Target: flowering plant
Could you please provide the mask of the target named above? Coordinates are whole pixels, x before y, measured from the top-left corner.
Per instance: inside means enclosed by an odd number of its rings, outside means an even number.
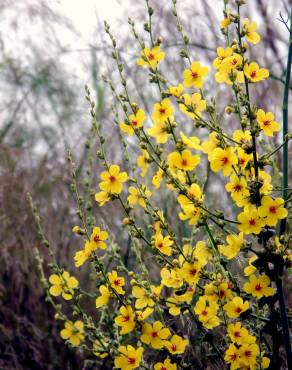
[[[86,98],[90,105],[93,134],[99,145],[98,156],[102,169],[99,182],[88,187],[88,202],[80,195],[73,158],[69,151],[73,182],[71,188],[76,198],[80,224],[72,229],[81,240],[81,247],[74,255],[75,266],[93,276],[94,286],[90,293],[82,288],[76,278],[59,266],[52,251],[51,275],[46,279],[39,253],[37,257],[47,298],[56,310],[56,318],[61,321],[60,335],[68,345],[79,348],[88,361],[101,367],[128,370],[139,368],[161,370],[217,368],[223,366],[233,369],[275,369],[286,361],[291,366],[291,349],[288,318],[283,291],[283,276],[291,265],[291,237],[288,226],[290,196],[288,192],[287,145],[291,136],[287,131],[287,106],[284,105],[283,127],[276,121],[273,113],[254,103],[251,98],[251,90],[269,77],[269,71],[249,58],[249,49],[261,41],[254,21],[241,18],[240,11],[244,1],[238,0],[229,9],[226,0],[221,28],[227,45],[218,47],[213,67],[215,81],[225,89],[231,89],[233,97],[226,105],[223,113],[218,109],[210,91],[204,90],[206,80],[213,78],[210,68],[191,57],[188,37],[185,33],[173,0],[173,15],[184,44],[180,54],[186,64],[180,80],[173,86],[161,67],[166,57],[161,39],[154,36],[152,29],[153,10],[147,1],[148,20],[144,27],[149,36],[149,45],[138,34],[133,19],[128,21],[140,48],[137,63],[149,76],[149,82],[157,88],[159,98],[153,100],[153,108],[150,114],[141,105],[131,100],[116,42],[107,22],[104,29],[110,38],[123,92],[108,78],[104,77],[117,103],[115,109],[117,129],[123,135],[124,163],[112,163],[107,154],[105,128],[97,122],[94,99],[86,86]],[[95,219],[92,207],[107,207],[111,202],[125,213],[120,225],[130,237],[128,251],[119,245],[111,233],[111,225]],[[206,192],[210,171],[218,174],[233,205],[231,213],[223,202],[220,209],[213,209]],[[273,182],[273,155],[284,147],[282,187]],[[282,130],[283,143],[272,149],[268,140]],[[291,60],[290,50],[286,75],[285,101],[287,104]],[[166,214],[163,202],[173,204],[171,214]],[[36,214],[40,233],[47,245],[39,220]],[[228,116],[237,124],[233,130]],[[129,263],[129,253],[136,263]],[[132,145],[140,147],[138,155]],[[209,137],[202,140],[206,131]],[[118,105],[123,115],[120,119]]]

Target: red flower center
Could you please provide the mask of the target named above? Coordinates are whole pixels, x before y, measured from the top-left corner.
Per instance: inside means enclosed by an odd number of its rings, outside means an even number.
[[[121,279],[117,279],[114,281],[114,285],[119,286],[121,283]]]
[[[152,337],[154,338],[158,337],[158,333],[156,332],[152,332]]]
[[[234,336],[237,338],[241,337],[240,331],[236,331],[235,333],[234,331]]]
[[[234,191],[237,192],[241,191],[242,190],[242,186],[239,184],[238,184],[234,186]]]
[[[250,75],[252,78],[256,77],[257,72],[255,70],[251,72]]]
[[[138,121],[136,120],[132,120],[131,122],[133,126],[137,126],[138,125]]]
[[[109,177],[110,182],[114,182],[116,180],[115,176],[111,175]]]
[[[269,209],[270,212],[272,213],[276,213],[276,207],[275,206],[271,206]]]
[[[174,344],[171,345],[171,349],[174,353],[177,349],[177,346]]]
[[[248,350],[244,352],[245,356],[247,357],[251,357],[252,356],[252,352],[249,350]]]
[[[236,307],[235,311],[238,313],[241,313],[242,312],[242,308],[240,307]]]
[[[100,239],[98,235],[97,234],[94,238],[94,240],[97,244],[100,240]]]
[[[256,223],[255,218],[254,220],[253,218],[249,220],[249,224],[252,226],[256,225]]]
[[[130,318],[129,314],[128,316],[123,316],[122,319],[123,322],[128,322]]]
[[[192,72],[191,75],[193,79],[194,77],[194,79],[198,77],[198,73],[196,72]]]
[[[196,276],[197,270],[198,269],[193,268],[190,270],[190,275],[194,276],[195,274]]]
[[[205,310],[203,310],[201,314],[204,316],[205,316],[209,313],[208,312],[205,308]]]
[[[155,58],[155,57],[153,53],[149,53],[148,57],[149,59],[150,60],[154,60]]]
[[[131,364],[135,364],[136,360],[137,359],[129,357],[128,359],[128,363]]]
[[[225,165],[229,162],[227,161],[229,161],[227,157],[223,157],[221,160],[224,166]]]
[[[183,165],[181,166],[186,166],[187,164],[187,160],[186,159],[182,159],[181,164]]]
[[[265,126],[269,126],[270,125],[270,121],[269,120],[265,120],[264,122],[263,120],[263,125]]]
[[[160,108],[159,111],[159,112],[161,115],[165,114],[166,110],[164,108]]]

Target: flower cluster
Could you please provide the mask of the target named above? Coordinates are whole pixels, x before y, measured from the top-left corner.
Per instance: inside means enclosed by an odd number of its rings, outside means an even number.
[[[173,12],[186,49],[180,54],[187,64],[181,72],[181,76],[176,85],[170,85],[162,63],[167,57],[160,40],[153,37],[151,25],[153,12],[147,1],[149,20],[144,29],[151,35],[149,48],[138,34],[133,21],[129,20],[134,36],[141,46],[137,63],[149,77],[150,82],[156,85],[160,98],[153,102],[150,114],[143,107],[130,99],[116,42],[107,23],[105,28],[113,43],[113,57],[116,61],[124,92],[120,94],[114,84],[105,78],[123,114],[116,126],[123,138],[126,162],[117,165],[108,160],[102,128],[97,122],[90,90],[86,87],[86,98],[90,104],[94,131],[99,144],[98,156],[104,168],[95,187],[95,207],[105,209],[111,202],[125,213],[120,225],[119,241],[126,232],[130,238],[130,247],[125,258],[110,231],[111,226],[102,222],[97,227],[86,214],[86,208],[80,200],[76,182],[74,186],[82,226],[75,226],[72,230],[84,240],[83,249],[76,251],[74,258],[75,267],[93,272],[96,288],[93,294],[82,291],[77,280],[58,267],[57,273],[50,276],[49,294],[73,301],[74,313],[79,315],[78,321],[73,322],[60,312],[57,316],[65,321],[65,327],[61,332],[61,337],[73,346],[85,347],[104,364],[123,370],[141,368],[159,370],[202,368],[202,363],[224,363],[232,369],[265,369],[278,360],[276,347],[281,341],[278,322],[272,322],[277,315],[276,283],[280,278],[278,269],[292,264],[288,233],[282,232],[278,238],[276,226],[288,217],[287,199],[280,197],[269,167],[273,155],[277,150],[267,150],[258,143],[258,136],[265,142],[282,128],[274,119],[274,115],[251,102],[249,90],[269,77],[269,71],[249,58],[249,48],[261,41],[256,23],[240,16],[241,2],[237,1],[238,8],[224,11],[225,17],[221,24],[221,30],[226,39],[226,45],[219,46],[212,67],[191,58],[189,43],[178,18],[175,0]],[[224,85],[234,95],[220,113],[212,98],[203,88],[209,79]],[[209,172],[224,184],[222,190],[226,190],[226,198],[218,197],[215,208],[211,203],[206,189]],[[81,297],[86,297],[96,311],[92,316],[84,311],[86,306]],[[232,115],[238,125],[232,130],[225,125],[228,115]],[[135,142],[140,151],[128,153]],[[136,263],[128,264],[129,250]],[[228,199],[230,208],[223,202]],[[203,358],[198,359],[198,350]],[[164,201],[159,201],[158,193]],[[218,203],[222,210],[216,209]]]

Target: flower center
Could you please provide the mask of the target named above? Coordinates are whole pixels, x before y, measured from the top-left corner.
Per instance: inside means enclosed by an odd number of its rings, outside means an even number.
[[[193,79],[194,77],[194,79],[198,77],[198,73],[197,72],[193,72],[191,73],[192,77]]]
[[[241,307],[236,307],[235,311],[238,313],[241,313],[242,311]]]
[[[221,160],[221,162],[224,164],[222,165],[226,165],[228,162],[228,158],[227,157],[223,157]]]
[[[154,338],[158,337],[158,333],[156,332],[152,332],[152,337]]]
[[[164,108],[160,108],[159,111],[159,112],[161,115],[165,114],[166,110]]]
[[[265,120],[264,122],[263,120],[263,125],[265,126],[269,126],[270,125],[270,121],[269,120]]]
[[[174,353],[177,349],[177,346],[174,344],[171,345],[171,349]]]
[[[235,333],[234,331],[234,336],[237,338],[241,337],[240,331],[236,331]]]
[[[255,218],[254,220],[253,218],[249,220],[249,224],[252,226],[255,226],[256,224]]]
[[[250,350],[246,350],[248,351],[244,351],[246,352],[244,353],[246,357],[251,357],[252,356],[252,352]]]
[[[182,159],[181,164],[183,165],[181,166],[186,166],[187,164],[187,160],[186,159]]]
[[[99,236],[97,234],[94,238],[94,242],[98,243],[100,240]]]
[[[269,209],[270,212],[272,213],[276,213],[276,207],[275,206],[271,206]]]
[[[251,72],[250,75],[252,78],[255,78],[257,73],[255,70]]]
[[[234,186],[234,191],[237,192],[241,191],[242,190],[242,186],[239,184],[238,184]]]
[[[201,314],[204,316],[205,316],[209,313],[208,312],[205,308],[205,310],[203,310]]]
[[[137,126],[138,125],[138,121],[136,120],[132,120],[131,122],[133,126]]]
[[[133,358],[129,357],[128,359],[128,363],[133,365],[134,363],[135,365],[136,360],[137,359]]]
[[[255,290],[257,291],[261,291],[262,290],[262,286],[258,283],[257,285],[256,283]]]
[[[198,269],[193,268],[190,270],[190,275],[194,276],[195,274],[196,276],[197,270]]]
[[[153,53],[149,53],[148,57],[149,59],[150,60],[154,60],[155,58],[155,57]]]
[[[114,182],[116,180],[115,176],[111,175],[109,177],[110,182]]]
[[[120,286],[121,282],[121,279],[117,279],[114,281],[114,285],[119,286]]]

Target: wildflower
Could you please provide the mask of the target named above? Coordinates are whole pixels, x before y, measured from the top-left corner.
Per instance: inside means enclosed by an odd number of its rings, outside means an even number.
[[[247,301],[244,302],[242,298],[240,297],[234,297],[232,300],[232,301],[227,302],[223,307],[227,314],[229,318],[237,318],[244,312],[249,308],[249,302]]]
[[[258,277],[254,276],[256,275],[251,275],[249,278],[249,283],[245,283],[244,286],[244,291],[249,294],[258,299],[259,299],[265,296],[266,297],[274,295],[274,288],[270,287],[270,280],[268,276],[265,274],[263,274]]]
[[[134,130],[138,129],[142,127],[143,127],[143,122],[145,121],[146,117],[145,113],[143,109],[138,109],[138,110],[135,114],[131,114],[128,118],[127,122],[125,124],[124,122],[120,124],[120,129],[124,132],[131,136],[134,134]]]
[[[183,209],[183,212],[179,212],[179,218],[184,221],[187,220],[189,220],[189,224],[191,225],[195,224],[198,220],[200,216],[201,212],[201,210],[200,208],[193,205],[187,204],[188,205],[183,205],[181,201],[181,205]]]
[[[106,193],[116,194],[120,194],[124,185],[122,184],[128,180],[128,175],[124,172],[120,172],[120,167],[117,165],[110,165],[108,171],[104,171],[101,173],[101,177],[102,181],[99,186],[101,190],[108,192]]]
[[[147,307],[147,308],[143,310],[145,311],[136,311],[136,317],[137,321],[143,321],[149,316],[153,313],[154,309],[149,307]]]
[[[232,135],[233,140],[234,140],[241,143],[241,144],[245,144],[251,141],[252,137],[250,131],[248,130],[244,131],[240,130],[235,130]]]
[[[154,122],[159,124],[163,123],[172,117],[173,112],[174,110],[171,104],[171,103],[170,99],[166,99],[168,98],[164,99],[159,103],[155,103],[152,115],[152,118]]]
[[[161,284],[167,287],[175,288],[176,289],[181,287],[183,283],[183,279],[176,269],[172,269],[170,270],[166,268],[162,268],[160,272],[161,278]]]
[[[123,277],[118,276],[116,271],[114,270],[109,273],[108,272],[108,277],[111,287],[119,294],[125,294],[125,290],[124,292],[123,287],[125,285],[125,281]]]
[[[197,136],[191,137],[188,138],[181,130],[180,132],[180,136],[182,141],[184,145],[191,149],[200,150],[202,149],[200,144],[200,140]]]
[[[186,69],[183,73],[184,80],[183,81],[184,86],[188,88],[193,87],[200,88],[202,87],[204,83],[204,79],[206,76],[208,72],[208,67],[202,66],[201,66],[200,62],[193,62],[190,69]]]
[[[200,157],[197,155],[192,155],[191,151],[187,149],[186,149],[181,152],[181,153],[177,152],[173,152],[168,155],[168,162],[171,168],[174,169],[180,169],[186,171],[190,171],[194,169],[200,162]]]
[[[227,328],[227,332],[232,342],[241,345],[245,343],[249,343],[250,344],[255,342],[256,340],[257,339],[253,336],[249,334],[248,330],[244,327],[242,326],[240,322],[237,322],[233,324],[229,324]]]
[[[126,345],[128,346],[119,346],[118,350],[120,354],[119,356],[115,358],[114,364],[116,368],[123,370],[131,370],[137,368],[140,364],[142,359],[142,355],[144,350],[141,346],[136,349],[132,346],[130,345]]]
[[[96,308],[99,308],[107,304],[109,300],[110,296],[110,292],[108,288],[104,285],[101,285],[99,288],[99,290],[101,294],[97,299],[96,297]]]
[[[164,328],[162,323],[159,321],[155,321],[152,325],[148,323],[145,323],[142,328],[142,330],[141,341],[146,344],[150,345],[155,349],[162,349],[165,344],[165,342],[171,334],[169,329],[168,328]]]
[[[177,316],[180,314],[181,310],[181,305],[184,303],[190,303],[193,297],[195,290],[193,287],[188,287],[185,293],[184,292],[182,295],[180,291],[176,292],[173,293],[173,296],[169,297],[168,298],[166,304],[169,308],[169,313],[173,316]]]
[[[214,68],[219,69],[222,63],[225,59],[226,58],[231,56],[232,52],[232,48],[228,47],[225,51],[223,47],[218,47],[217,50],[217,57],[213,62],[213,64]]]
[[[106,249],[106,245],[104,242],[104,240],[108,239],[108,234],[106,231],[102,231],[99,227],[95,227],[93,230],[93,231],[90,238],[90,242],[93,250],[98,249],[96,248],[104,249],[102,250]]]
[[[78,287],[78,281],[75,277],[71,276],[70,275],[67,271],[64,271],[61,275],[53,274],[49,277],[49,281],[52,285],[49,290],[49,293],[53,296],[58,296],[62,295],[62,296],[65,300],[69,300],[73,298],[74,293],[74,289]]]
[[[135,307],[135,308],[140,309],[144,308],[147,306],[153,307],[155,303],[154,302],[152,298],[150,297],[148,292],[143,288],[137,285],[134,285],[132,289],[132,295],[136,298]]]
[[[198,283],[200,276],[200,272],[202,268],[202,265],[200,261],[196,261],[192,263],[186,262],[185,262],[180,270],[180,273],[182,277],[187,283],[191,285],[195,285]]]
[[[123,306],[119,309],[120,315],[115,318],[115,323],[122,328],[120,332],[121,336],[122,335],[129,333],[133,331],[135,327],[135,315],[133,310],[131,306],[127,305],[128,306]]]
[[[201,321],[204,327],[208,329],[212,329],[220,324],[220,320],[217,315],[218,308],[218,304],[217,303],[212,301],[208,296],[201,296],[197,302],[195,306],[194,311],[198,316],[199,321]]]
[[[61,330],[60,334],[62,338],[62,339],[67,340],[73,346],[79,346],[79,345],[84,339],[84,325],[82,321],[79,320],[74,322],[68,321],[65,322],[65,328]]]
[[[95,194],[95,199],[99,204],[99,206],[102,206],[109,201],[110,201],[111,197],[111,194],[105,191],[100,191],[100,192]]]
[[[232,343],[231,343],[225,353],[224,359],[227,364],[230,364],[230,369],[234,370],[236,369],[240,369],[241,367],[240,356],[238,348]]]
[[[253,158],[252,154],[247,154],[242,148],[238,147],[235,149],[237,150],[238,160],[238,164],[242,170],[245,169],[248,164]]]
[[[156,139],[157,144],[164,144],[168,141],[169,133],[169,124],[165,121],[166,122],[161,122],[153,124],[152,127],[151,127],[147,130],[148,134]]]
[[[141,153],[141,155],[137,157],[137,164],[138,166],[141,170],[140,175],[141,177],[145,177],[146,174],[149,166],[149,162],[148,161],[150,157],[148,152],[146,150],[142,150]]]
[[[270,112],[265,113],[263,109],[258,109],[256,118],[258,123],[260,127],[263,131],[265,135],[270,137],[273,136],[274,131],[275,132],[279,132],[281,128],[281,127],[280,123],[274,121],[274,113]]]
[[[224,59],[220,67],[220,71],[224,70],[229,72],[229,71],[237,69],[242,66],[243,57],[239,54],[235,53],[234,54]]]
[[[213,132],[209,134],[208,139],[210,139],[202,143],[202,151],[206,154],[208,154],[208,158],[211,153],[212,153],[214,149],[218,147],[219,141],[217,138],[217,133],[215,132]]]
[[[243,19],[243,28],[244,34],[246,39],[253,44],[257,44],[261,39],[260,35],[256,32],[255,31],[257,27],[257,26],[256,22],[250,22],[248,18],[244,18],[246,19]]]
[[[215,172],[222,171],[223,175],[228,177],[233,170],[233,165],[234,167],[237,163],[237,158],[235,154],[234,149],[233,147],[227,147],[226,149],[218,148],[216,148],[210,153],[209,158],[211,169]]]
[[[141,207],[146,208],[145,198],[150,198],[151,194],[152,195],[151,191],[150,191],[144,186],[143,185],[141,189],[134,188],[136,187],[131,186],[130,188],[129,186],[129,192],[130,194],[127,199],[130,205],[132,205],[139,204]]]
[[[162,363],[160,362],[155,364],[154,366],[154,370],[177,370],[177,368],[176,364],[171,363],[171,362],[169,358],[166,358],[164,362]]]
[[[239,235],[231,234],[226,237],[227,245],[219,245],[219,250],[228,260],[232,259],[237,256],[240,251],[240,250],[243,245],[244,236],[243,238],[243,233],[242,231]]]
[[[240,223],[238,226],[239,230],[247,234],[252,234],[250,233],[258,234],[260,233],[263,225],[263,221],[260,217],[257,209],[252,207],[246,207],[243,212],[240,213],[237,217],[237,218]]]
[[[244,65],[244,73],[247,78],[252,82],[258,82],[265,79],[269,77],[269,72],[267,69],[261,68],[259,67],[257,63],[253,62],[252,63]]]
[[[152,179],[152,183],[157,190],[160,186],[164,175],[164,171],[160,168],[159,168],[156,173],[153,177]]]
[[[94,247],[88,240],[85,244],[84,249],[76,252],[74,258],[76,268],[81,266],[90,258],[93,251],[94,251]]]
[[[155,47],[151,49],[148,48],[144,48],[141,52],[140,57],[137,61],[137,65],[144,67],[149,67],[153,69],[157,68],[158,63],[164,59],[165,55],[165,53],[161,51],[160,47]]]
[[[284,207],[284,200],[281,198],[276,198],[274,201],[271,197],[267,196],[264,196],[261,201],[261,205],[258,209],[259,216],[264,219],[265,224],[269,226],[276,226],[277,223],[279,219],[283,219],[287,217],[288,213],[288,212]]]
[[[258,257],[255,255],[250,258],[249,257],[248,263],[248,265],[249,266],[245,267],[244,271],[244,275],[246,276],[250,276],[251,275],[256,271],[256,267],[251,264],[256,261]]]
[[[250,192],[249,192],[246,179],[242,176],[243,177],[240,177],[235,174],[232,174],[230,178],[230,182],[225,185],[225,189],[232,194],[231,195],[231,196],[238,206],[241,207],[245,205],[247,205]]]
[[[175,86],[170,86],[168,90],[169,93],[174,96],[178,98],[179,97],[180,97],[183,91],[183,85],[181,84],[179,84]]]
[[[230,18],[226,17],[228,18],[223,18],[225,19],[221,20],[220,24],[220,28],[223,29],[229,28],[227,27],[229,26],[231,22]]]
[[[203,112],[206,110],[206,101],[202,99],[202,97],[200,93],[195,93],[191,95],[187,94],[182,95],[181,100],[184,102],[180,104],[179,103],[179,107],[182,112],[194,120],[195,120],[201,117]]]
[[[242,364],[243,365],[247,367],[251,367],[257,364],[257,356],[259,356],[260,352],[258,345],[255,343],[250,344],[246,344],[244,343],[239,349],[240,360]]]
[[[173,245],[173,241],[171,240],[169,236],[163,237],[164,236],[160,233],[157,233],[154,237],[154,244],[157,249],[162,253],[165,255],[169,256],[172,254],[172,250],[171,246]]]
[[[183,339],[183,338],[177,335],[173,335],[170,339],[170,340],[165,343],[165,346],[170,353],[174,355],[184,353],[187,346],[188,346],[189,342],[187,339]]]

